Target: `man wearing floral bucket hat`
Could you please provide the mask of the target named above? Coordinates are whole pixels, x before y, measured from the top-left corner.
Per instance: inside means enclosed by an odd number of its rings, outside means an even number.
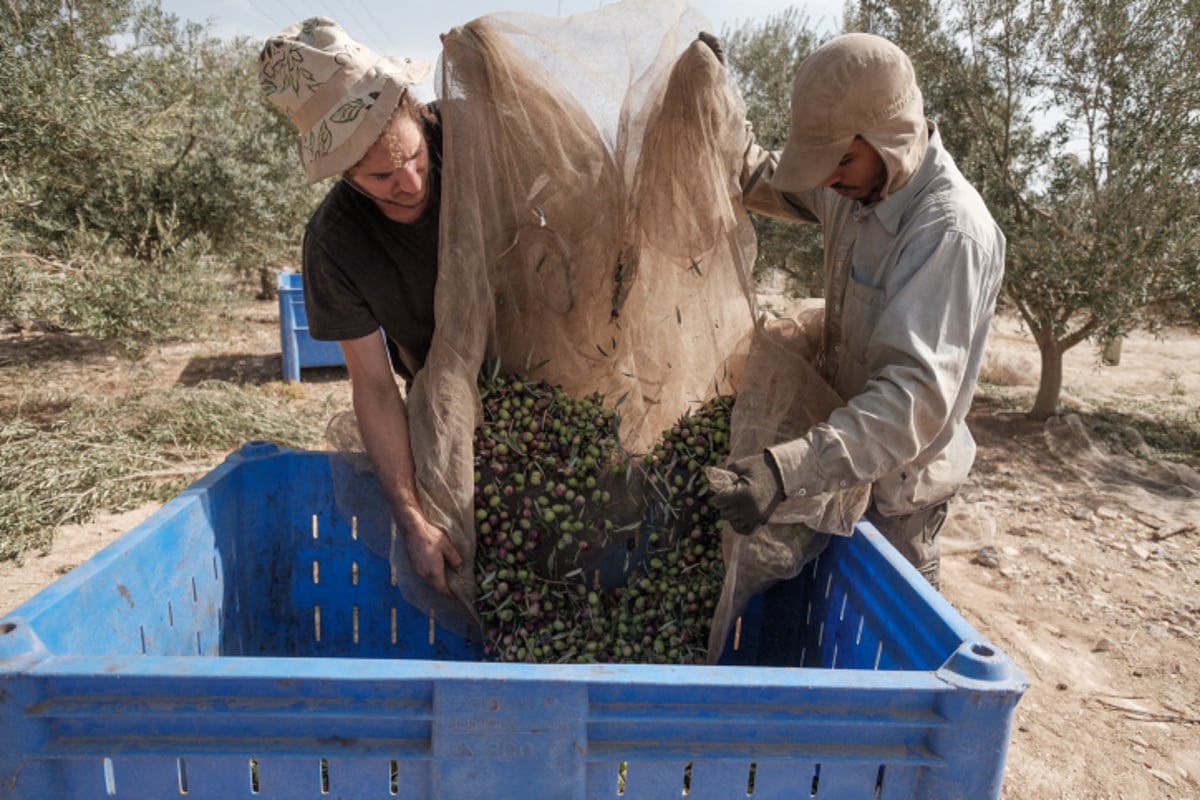
[[[773,216],[821,224],[824,242],[825,301],[821,372],[847,404],[798,439],[782,442],[730,465],[738,480],[713,500],[737,532],[748,534],[767,521],[784,498],[816,496],[856,486],[872,487],[867,517],[936,588],[939,584],[939,531],[946,517],[947,502],[963,482],[974,460],[975,446],[966,422],[1003,273],[1005,239],[978,193],[966,181],[943,146],[936,124],[925,119],[922,96],[908,55],[885,38],[854,32],[822,44],[801,64],[794,78],[789,136],[781,155],[761,151],[750,136],[742,182],[746,208]]]
[[[435,104],[419,104],[408,88],[427,79],[433,69],[429,63],[377,55],[353,39],[333,20],[314,16],[268,38],[260,54],[260,80],[265,95],[297,126],[299,157],[310,182],[339,177],[306,226],[302,255],[303,284],[310,334],[316,339],[340,341],[351,380],[354,411],[366,450],[385,493],[414,571],[440,592],[447,593],[446,566],[458,570],[463,560],[443,531],[429,523],[418,498],[405,401],[396,384],[393,370],[409,382],[424,363],[434,330],[433,301],[437,273],[442,124]]]

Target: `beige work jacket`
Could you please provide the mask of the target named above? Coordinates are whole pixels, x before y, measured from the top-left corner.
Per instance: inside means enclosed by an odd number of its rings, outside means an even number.
[[[801,438],[769,448],[780,467],[787,497],[810,496],[870,483],[873,501],[884,515],[901,515],[938,503],[952,495],[962,485],[975,457],[975,444],[965,420],[974,392],[1004,268],[1005,239],[978,193],[968,184],[944,148],[932,122],[926,154],[911,179],[881,202],[866,206],[824,188],[784,195],[769,184],[776,157],[749,141],[742,180],[745,208],[775,217],[821,223],[824,238],[825,306],[823,373],[847,404]]]

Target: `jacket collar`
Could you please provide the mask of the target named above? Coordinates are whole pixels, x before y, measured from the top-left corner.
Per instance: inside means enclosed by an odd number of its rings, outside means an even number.
[[[940,135],[934,122],[929,121],[929,137],[927,149],[917,170],[905,185],[882,201],[872,206],[862,209],[863,212],[873,211],[881,224],[888,233],[894,236],[898,231],[903,215],[917,195],[923,191],[936,174],[938,170],[939,155],[941,151]]]

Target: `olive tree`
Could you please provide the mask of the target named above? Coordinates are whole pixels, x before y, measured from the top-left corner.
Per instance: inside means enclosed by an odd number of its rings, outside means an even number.
[[[1195,185],[1200,159],[1200,87],[1195,78],[1200,65],[1197,15],[1180,15],[1180,5],[1172,0],[1084,0],[1048,6],[1040,38],[1047,100],[1043,110],[1056,121],[1056,145],[1044,170],[1045,183],[1024,196],[1031,235],[1042,247],[1014,254],[1005,291],[1036,338],[1042,356],[1042,380],[1032,414],[1044,418],[1055,411],[1061,389],[1063,352],[1085,340],[1109,340],[1137,327],[1154,328],[1179,318],[1190,302],[1195,320],[1196,263],[1200,213]]]
[[[256,274],[257,267],[295,257],[301,226],[318,199],[305,183],[294,154],[294,135],[279,115],[269,112],[258,93],[256,44],[212,39],[200,25],[182,24],[151,0],[6,0],[0,7],[0,264],[0,316],[27,319],[136,343],[170,336],[178,324],[194,316],[195,306],[227,291],[223,285]]]

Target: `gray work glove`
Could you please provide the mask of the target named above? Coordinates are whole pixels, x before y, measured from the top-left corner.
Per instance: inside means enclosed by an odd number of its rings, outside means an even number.
[[[766,522],[785,497],[781,478],[773,457],[765,450],[762,454],[745,457],[731,463],[727,469],[737,477],[736,482],[728,488],[714,494],[712,502],[737,533],[747,535]]]
[[[717,37],[710,33],[701,31],[698,35],[697,39],[707,45],[712,51],[720,63],[725,64],[725,56],[724,51]]]

